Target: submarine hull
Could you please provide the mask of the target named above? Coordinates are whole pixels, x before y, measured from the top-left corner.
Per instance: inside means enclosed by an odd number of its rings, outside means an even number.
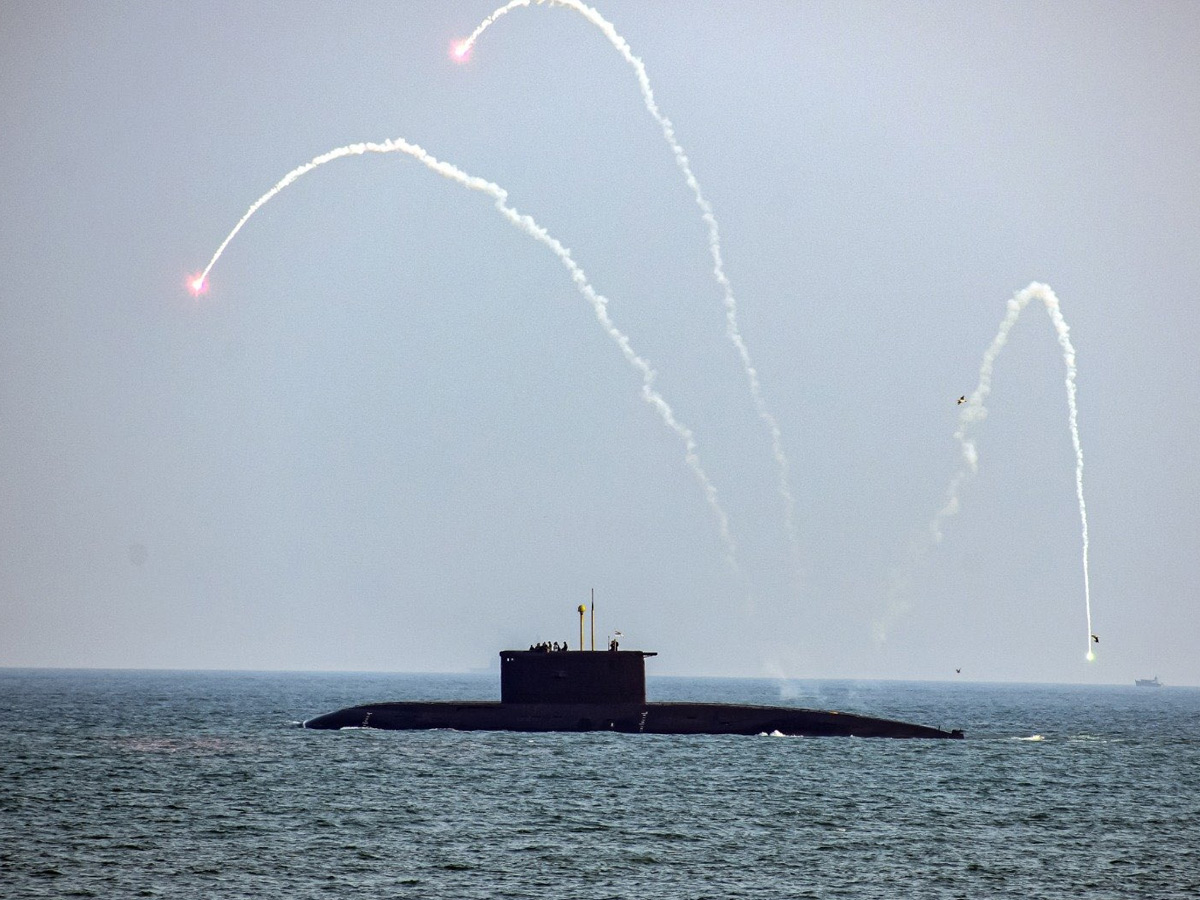
[[[595,731],[680,735],[757,734],[778,732],[783,735],[946,739],[963,737],[961,732],[848,713],[787,707],[699,703],[536,703],[486,702],[386,702],[351,707],[306,720],[303,727],[315,729],[374,728],[389,730],[503,730],[521,732],[582,732]]]

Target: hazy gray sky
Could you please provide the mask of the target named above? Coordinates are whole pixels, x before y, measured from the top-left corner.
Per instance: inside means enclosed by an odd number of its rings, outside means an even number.
[[[949,679],[1121,682],[1156,674],[1171,684],[1199,684],[1197,578],[1200,549],[1200,3],[606,3],[600,8],[639,56],[716,215],[743,334],[790,463],[799,551],[789,545],[769,432],[756,414],[711,269],[706,228],[628,64],[583,16],[551,5],[513,11],[487,31],[464,66],[447,51],[495,7],[483,3],[2,3],[0,23],[0,665],[435,670],[487,666],[501,648],[576,637],[574,607],[597,589],[599,634],[659,652],[652,673]],[[338,160],[306,175],[260,210],[227,249],[200,299],[185,288],[249,205],[290,169],[340,145],[402,137],[492,183],[570,249],[695,442],[737,546],[735,570],[677,436],[641,398],[641,382],[551,251],[507,223],[490,202],[399,154]],[[988,418],[975,429],[981,469],[961,490],[961,509],[897,597],[888,591],[959,467],[957,397],[971,393],[1010,296],[1036,279],[1056,290],[1076,348],[1097,661],[1086,664],[1081,539],[1061,349],[1041,304],[1027,307],[996,363]]]

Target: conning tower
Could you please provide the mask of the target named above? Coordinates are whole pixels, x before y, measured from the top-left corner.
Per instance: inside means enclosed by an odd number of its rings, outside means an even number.
[[[560,651],[535,649],[526,651],[505,650],[501,652],[501,703],[506,704],[646,704],[644,658],[657,654],[651,652],[620,650]]]

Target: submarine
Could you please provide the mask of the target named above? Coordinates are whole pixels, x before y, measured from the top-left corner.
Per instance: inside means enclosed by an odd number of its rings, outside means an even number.
[[[583,649],[581,605],[580,648],[574,651],[563,645],[537,644],[526,650],[500,651],[501,701],[380,702],[348,707],[303,721],[303,727],[311,729],[373,728],[389,730],[453,729],[462,731],[567,732],[605,731],[630,734],[686,735],[744,735],[777,734],[786,736],[962,739],[963,732],[844,712],[790,707],[693,702],[646,702],[645,660],[658,654],[639,650],[622,650],[615,639],[603,650],[592,649]]]

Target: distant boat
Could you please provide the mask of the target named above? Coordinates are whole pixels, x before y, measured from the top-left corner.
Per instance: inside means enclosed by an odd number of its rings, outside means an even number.
[[[1139,687],[1155,687],[1155,688],[1163,686],[1156,675],[1153,679],[1135,679],[1135,685]]]

